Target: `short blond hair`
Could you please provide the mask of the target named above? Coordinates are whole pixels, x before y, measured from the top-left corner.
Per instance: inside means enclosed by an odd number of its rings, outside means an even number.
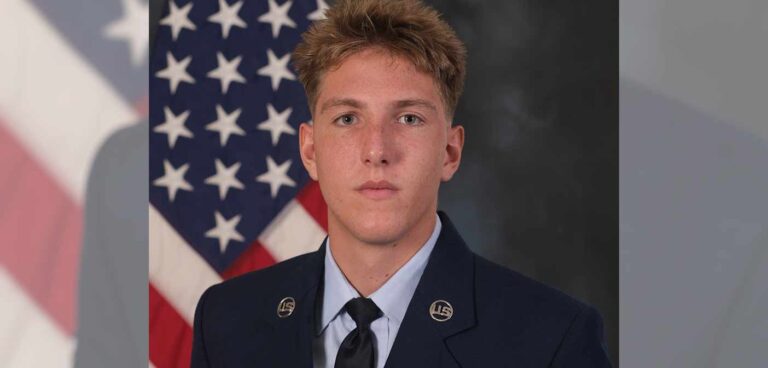
[[[331,68],[340,64],[346,57],[368,48],[377,47],[406,58],[420,71],[432,76],[438,87],[449,117],[453,115],[464,86],[466,55],[466,49],[453,30],[441,17],[438,12],[417,0],[339,0],[325,12],[326,19],[314,22],[302,36],[302,40],[295,49],[292,55],[293,64],[305,89],[310,109],[314,116],[314,107],[317,102],[318,90],[323,74]]]

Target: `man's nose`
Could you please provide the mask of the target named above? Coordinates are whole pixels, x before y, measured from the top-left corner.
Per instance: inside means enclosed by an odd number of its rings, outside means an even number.
[[[363,161],[365,165],[378,166],[384,166],[392,164],[396,157],[395,143],[393,137],[392,127],[385,123],[380,123],[376,124],[368,124],[365,128],[363,150]]]

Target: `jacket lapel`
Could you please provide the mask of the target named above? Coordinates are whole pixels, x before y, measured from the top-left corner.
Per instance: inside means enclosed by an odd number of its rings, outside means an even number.
[[[476,323],[474,293],[474,256],[444,212],[440,211],[439,215],[442,223],[442,229],[423,274],[405,315],[386,363],[385,367],[422,366],[457,366],[452,353],[445,354],[446,349],[450,352],[450,346],[445,340],[451,336],[473,327]],[[444,305],[449,304],[451,308],[450,318],[446,318],[449,314]]]
[[[312,367],[312,345],[314,326],[315,303],[323,276],[325,245],[325,240],[319,250],[309,254],[304,264],[294,272],[293,276],[277,287],[277,292],[273,295],[276,299],[274,311],[270,317],[274,330],[274,343],[270,344],[267,361],[259,363],[265,366],[303,367]],[[291,297],[295,299],[295,309],[289,316],[281,318],[277,314],[278,302],[285,297]]]

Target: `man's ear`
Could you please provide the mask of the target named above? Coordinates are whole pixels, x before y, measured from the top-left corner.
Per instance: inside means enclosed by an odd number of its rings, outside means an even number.
[[[317,170],[315,158],[315,151],[313,125],[309,123],[302,123],[299,128],[299,148],[302,161],[305,168],[313,180],[317,181]]]
[[[464,143],[464,128],[460,124],[449,127],[448,132],[445,156],[442,171],[442,180],[446,181],[450,180],[459,167]]]

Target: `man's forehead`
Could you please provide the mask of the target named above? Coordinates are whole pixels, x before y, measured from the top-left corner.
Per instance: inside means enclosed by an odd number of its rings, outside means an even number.
[[[373,96],[378,99],[382,98],[381,90],[375,83],[381,83],[387,86],[393,86],[391,96],[383,96],[388,100],[383,102],[389,107],[398,108],[420,106],[434,111],[443,110],[448,114],[439,83],[433,76],[421,70],[408,58],[396,52],[378,47],[369,47],[345,56],[337,63],[322,73],[319,79],[314,109],[319,115],[333,107],[342,106],[361,108],[367,107],[366,102]],[[350,91],[357,87],[360,91]]]

